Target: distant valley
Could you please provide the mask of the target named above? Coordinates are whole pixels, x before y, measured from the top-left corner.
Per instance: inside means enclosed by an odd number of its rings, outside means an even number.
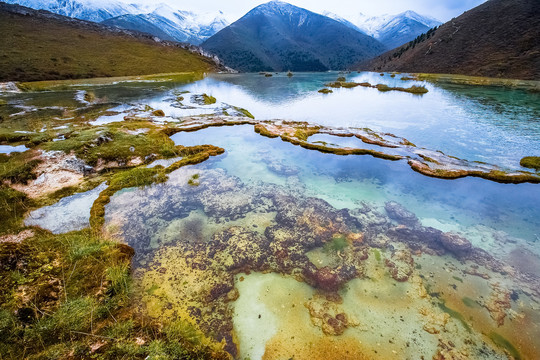
[[[228,16],[219,11],[205,14],[198,14],[180,9],[174,9],[165,4],[145,5],[127,4],[114,0],[104,2],[96,0],[85,2],[78,0],[6,0],[6,2],[49,11],[66,16],[101,23],[108,26],[142,32],[152,35],[162,40],[183,42],[198,45],[206,41],[204,47],[224,59],[228,65],[240,71],[292,70],[297,71],[322,71],[330,69],[344,69],[351,65],[379,54],[389,49],[411,40],[439,23],[435,20],[410,11],[393,16],[368,17],[361,14],[350,21],[332,13],[316,14],[282,2],[271,2],[251,11],[231,26]],[[280,17],[287,14],[282,11],[266,17],[270,24],[266,30],[278,30],[282,37],[272,39],[272,43],[265,43],[264,39],[251,36],[260,30],[259,25],[249,19],[253,19],[254,13],[269,7],[280,8],[294,7],[293,12],[298,13],[298,21],[309,12],[310,21],[304,27],[293,24],[285,24]],[[325,23],[324,34],[315,29]],[[272,55],[272,47],[276,47],[277,53]],[[258,35],[264,38],[264,31]],[[241,27],[243,34],[237,32]],[[322,41],[325,46],[320,47]]]
[[[348,15],[348,19],[330,12],[320,14],[280,1],[273,1],[257,6],[239,19],[231,23],[231,18],[216,9],[209,13],[199,14],[161,4],[144,5],[102,0],[6,0],[6,2],[49,11],[61,15],[101,24],[111,32],[127,30],[157,42],[185,43],[179,47],[187,48],[192,44],[202,47],[193,51],[217,57],[228,67],[242,72],[356,70],[419,72],[460,74],[527,79],[540,79],[540,3],[536,0],[516,0],[511,3],[503,0],[490,0],[443,25],[436,19],[409,10],[399,14],[370,17],[360,13]],[[12,53],[11,65],[6,63],[2,71],[16,73],[20,60]],[[56,78],[63,75],[56,75],[58,64],[53,64],[37,77]],[[98,73],[78,68],[74,71],[73,76],[91,76]],[[65,52],[74,52],[78,46],[87,47],[89,43],[79,39]],[[117,73],[105,71],[101,75]],[[43,65],[47,63],[47,58],[42,58]],[[41,52],[37,50],[36,63]],[[12,30],[5,23],[8,33]],[[32,33],[30,38],[38,37]]]

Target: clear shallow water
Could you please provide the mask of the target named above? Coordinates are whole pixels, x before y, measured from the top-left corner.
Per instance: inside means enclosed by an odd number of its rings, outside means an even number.
[[[90,210],[94,202],[99,196],[100,193],[108,187],[105,183],[90,191],[73,195],[62,199],[56,204],[46,207],[41,208],[31,212],[25,220],[25,226],[38,226],[51,231],[53,233],[58,234],[83,229],[90,226]]]
[[[15,152],[23,152],[27,150],[26,146],[22,145],[17,146],[1,145],[0,146],[0,153],[7,154],[9,154]]]
[[[525,258],[533,264],[527,271],[538,274],[540,267],[539,231],[540,221],[538,186],[533,184],[507,185],[471,178],[450,181],[426,177],[411,171],[405,163],[387,161],[366,156],[338,156],[306,150],[280,140],[261,137],[253,131],[253,126],[240,126],[204,129],[197,132],[177,133],[172,138],[178,144],[191,145],[212,144],[226,148],[226,153],[203,164],[187,167],[174,172],[167,183],[143,189],[131,189],[113,197],[106,211],[107,225],[113,233],[121,234],[137,251],[137,273],[146,288],[156,288],[156,295],[147,295],[147,302],[164,306],[154,315],[167,317],[168,311],[189,312],[182,301],[196,307],[215,306],[197,302],[198,295],[187,290],[186,280],[202,293],[209,274],[194,272],[192,264],[177,260],[186,256],[188,260],[204,246],[211,246],[227,229],[241,227],[243,233],[253,232],[248,241],[257,242],[252,236],[266,236],[271,226],[282,226],[274,209],[266,205],[269,192],[278,197],[293,193],[295,198],[281,206],[302,208],[302,199],[316,198],[324,200],[336,211],[344,209],[352,213],[368,208],[376,218],[368,221],[387,221],[385,207],[387,201],[396,201],[417,216],[423,225],[460,233],[471,242],[508,266],[517,267]],[[538,329],[529,326],[516,338],[516,327],[540,320],[540,310],[533,300],[520,292],[523,285],[511,277],[489,272],[489,280],[468,275],[471,264],[448,257],[415,257],[420,280],[438,296],[417,298],[414,294],[421,293],[414,279],[400,285],[386,275],[384,262],[371,255],[365,264],[366,279],[352,280],[340,294],[343,304],[325,300],[311,287],[290,277],[273,274],[238,274],[234,281],[240,297],[230,305],[233,311],[232,322],[239,340],[239,358],[263,359],[296,355],[304,360],[325,354],[327,359],[338,358],[321,350],[330,346],[348,349],[357,357],[369,350],[356,348],[360,343],[371,351],[378,349],[373,358],[384,359],[397,355],[432,357],[437,347],[437,339],[424,330],[426,319],[418,315],[440,300],[465,319],[447,328],[447,336],[455,343],[465,343],[467,337],[478,344],[487,339],[481,335],[496,332],[518,345],[525,358],[534,358],[538,352],[534,350]],[[503,327],[496,327],[484,307],[470,308],[463,304],[465,297],[481,302],[493,295],[493,284],[498,282],[519,294],[519,300],[512,302],[511,310],[524,316],[521,320],[507,321]],[[334,315],[346,313],[352,326],[341,336],[329,337],[321,333],[319,321],[326,312]],[[319,266],[342,263],[343,259],[319,249],[307,254]],[[490,350],[471,357],[481,359],[504,359],[500,352]],[[225,260],[251,250],[236,248],[229,256],[223,248]],[[200,186],[187,185],[196,173]],[[377,347],[389,339],[393,344],[383,349]],[[393,254],[382,249],[383,259]],[[392,243],[392,248],[400,249],[400,243]],[[361,215],[358,220],[364,225],[365,220]],[[214,251],[206,250],[204,258]],[[171,304],[173,310],[162,310]],[[418,332],[410,338],[411,329]],[[441,311],[436,304],[433,312]]]
[[[258,74],[213,74],[202,80],[187,85],[156,83],[128,83],[88,88],[99,102],[111,103],[110,110],[123,109],[127,111],[115,116],[107,116],[97,119],[96,124],[104,124],[111,121],[121,121],[130,109],[147,106],[165,111],[167,120],[189,116],[214,113],[219,109],[232,105],[248,109],[258,120],[279,119],[302,121],[335,127],[367,127],[380,132],[388,132],[407,139],[419,146],[434,150],[440,150],[450,155],[470,160],[489,162],[512,168],[520,168],[519,161],[524,156],[539,155],[540,143],[540,94],[522,90],[499,87],[434,84],[422,82],[399,80],[404,74],[391,78],[388,73],[382,77],[377,73],[353,73],[344,75],[335,72],[323,73],[299,73],[290,78],[283,73],[267,78]],[[15,113],[49,107],[49,112],[58,112],[82,105],[77,99],[77,92],[84,87],[78,86],[72,91],[58,91],[35,94],[13,94],[6,97],[12,106],[4,106],[0,115],[10,116]],[[336,80],[338,76],[346,76],[347,81],[379,83],[395,86],[408,87],[415,85],[425,85],[430,92],[422,96],[400,92],[380,92],[374,88],[333,89],[334,93],[326,95],[316,92],[326,84]],[[217,104],[200,106],[192,102],[192,95],[203,93],[217,97]],[[177,99],[180,95],[185,98],[180,103]]]
[[[524,360],[539,358],[540,297],[533,289],[540,275],[540,186],[531,184],[508,185],[472,178],[448,181],[426,177],[412,171],[404,161],[394,162],[363,156],[339,156],[310,151],[276,139],[261,137],[248,125],[205,129],[194,133],[177,133],[171,138],[179,145],[211,144],[225,148],[227,153],[195,166],[188,166],[173,172],[166,183],[139,189],[125,189],[114,196],[106,209],[107,232],[121,237],[137,250],[134,266],[141,297],[155,318],[196,317],[202,328],[227,340],[233,328],[238,338],[237,358],[370,359],[433,357],[441,341],[451,342],[473,359],[505,359],[503,342],[490,339],[492,332],[503,337],[516,347]],[[269,78],[254,74],[216,75],[189,85],[126,84],[91,88],[97,98],[111,102],[109,110],[128,111],[146,106],[164,110],[167,118],[181,122],[180,116],[212,112],[223,103],[246,108],[259,119],[282,118],[336,126],[366,127],[403,136],[422,147],[444,150],[447,154],[516,167],[521,156],[539,154],[538,95],[509,89],[425,84],[431,91],[422,97],[404,93],[381,93],[374,89],[340,89],[327,96],[317,93],[324,83],[337,79],[338,73],[296,74],[291,80],[282,74]],[[425,251],[417,242],[411,250],[401,237],[393,238],[392,233],[411,226],[392,219],[385,207],[392,200],[419,218],[412,231],[426,242],[432,241],[430,228],[459,233],[505,269],[498,272],[483,263]],[[70,231],[75,223],[87,227],[88,211],[97,194],[86,193],[67,198],[52,207],[41,209],[41,225],[56,232]],[[339,300],[298,279],[312,267],[352,265],[362,273],[338,290]],[[16,95],[14,101],[34,107],[73,107],[75,91]],[[178,108],[177,98],[183,90],[216,96],[219,104],[191,109]],[[412,271],[408,282],[397,282],[386,265],[408,251],[413,254],[414,268],[399,263],[400,271]],[[404,86],[412,83],[368,73],[347,75],[349,80]],[[332,252],[327,247],[340,232],[362,233],[366,240],[352,237],[345,248]],[[509,299],[503,326],[496,323],[497,313],[487,309],[492,298]],[[360,140],[317,135],[310,140],[355,145]],[[340,336],[328,322],[329,316],[343,326],[341,313],[348,318],[347,328]],[[167,166],[170,162],[152,164]]]

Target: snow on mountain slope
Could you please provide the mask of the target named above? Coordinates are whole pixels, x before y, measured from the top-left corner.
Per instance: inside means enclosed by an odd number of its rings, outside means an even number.
[[[414,39],[419,35],[426,32],[430,29],[441,24],[441,22],[431,17],[421,15],[410,10],[396,15],[386,15],[371,17],[359,13],[356,24],[365,33],[372,36],[380,41],[390,49],[396,47]]]
[[[117,0],[4,0],[8,3],[21,5],[35,9],[47,10],[57,14],[89,21],[98,22],[111,26],[149,33],[165,40],[172,40],[199,44],[228,25],[229,23],[222,12],[199,14],[187,11],[176,10],[165,4],[161,3],[149,5],[135,4],[126,4]]]
[[[349,27],[362,33],[367,34],[367,33],[354,24],[348,20],[334,13],[327,11],[325,11],[321,14],[323,15],[330,18],[335,20]]]
[[[325,71],[330,69],[339,70],[344,69],[365,59],[369,59],[384,51],[384,46],[378,41],[331,18],[279,1],[273,1],[257,6],[241,18],[205,41],[202,45],[203,49],[218,56],[229,66],[240,71]]]
[[[114,17],[126,14],[136,14],[143,11],[143,7],[138,5],[128,4],[113,0],[93,0],[89,1],[73,0],[3,0],[7,3],[20,5],[40,10],[47,10],[57,14],[89,21],[99,22]]]
[[[130,15],[125,15],[105,20],[102,23],[106,25],[149,33],[163,39],[184,42],[188,42],[197,45],[199,44],[225,27],[229,24],[222,12],[199,14],[187,11],[175,10],[164,4],[160,4],[151,12],[146,14]]]

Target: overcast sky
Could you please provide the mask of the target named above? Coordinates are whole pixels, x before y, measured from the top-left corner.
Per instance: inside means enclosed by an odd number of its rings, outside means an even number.
[[[445,22],[482,3],[487,0],[292,0],[287,2],[315,12],[331,11],[348,19],[355,21],[359,12],[369,15],[396,14],[408,10],[413,10],[423,15],[428,15]],[[159,1],[149,0],[120,0],[129,3],[135,3],[155,4],[160,1],[168,4],[175,9],[190,10],[197,12],[212,12],[216,10],[221,10],[227,15],[235,20],[256,6],[268,1],[250,0],[164,0]]]

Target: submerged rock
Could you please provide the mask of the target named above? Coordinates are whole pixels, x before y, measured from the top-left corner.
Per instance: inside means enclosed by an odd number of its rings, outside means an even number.
[[[392,254],[390,258],[385,259],[385,264],[389,269],[390,274],[395,280],[399,282],[403,282],[407,281],[413,272],[414,268],[414,261],[409,250],[398,250]]]
[[[398,223],[413,227],[419,225],[419,221],[416,215],[408,210],[400,204],[394,201],[390,201],[385,204],[385,209],[387,213],[390,218],[397,221]]]
[[[469,252],[472,248],[472,244],[466,239],[459,235],[455,233],[444,233],[440,236],[439,240],[444,247],[449,251],[459,256]]]

